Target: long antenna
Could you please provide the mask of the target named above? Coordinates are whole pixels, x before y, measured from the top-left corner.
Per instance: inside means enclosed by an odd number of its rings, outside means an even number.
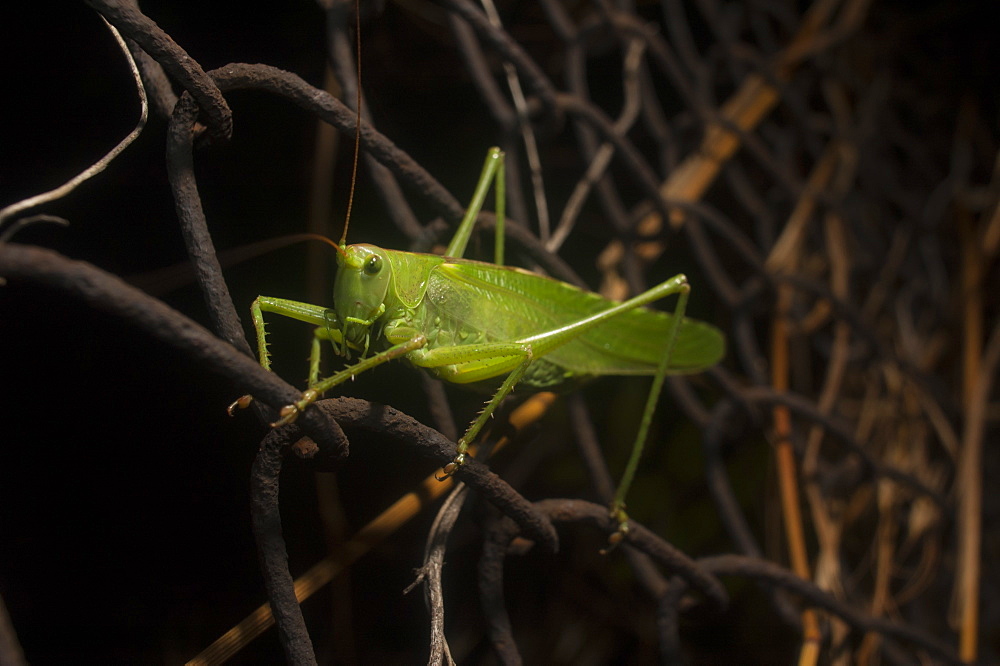
[[[355,0],[356,60],[357,71],[356,86],[356,124],[355,141],[351,185],[344,226],[343,233],[339,243],[339,248],[344,248],[346,244],[346,239],[354,198],[360,146],[360,140],[362,117],[361,68],[360,7],[360,0]]]

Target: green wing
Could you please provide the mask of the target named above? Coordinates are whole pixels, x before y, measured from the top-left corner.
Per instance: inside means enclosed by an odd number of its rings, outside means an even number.
[[[465,260],[450,260],[431,271],[425,301],[440,316],[452,318],[475,330],[485,332],[487,339],[497,341],[513,341],[559,327],[612,307],[613,302],[568,284],[519,269]],[[628,375],[653,375],[658,368],[671,317],[668,313],[638,308],[591,329],[573,341],[549,353],[545,359],[579,376],[611,374]],[[674,374],[695,372],[714,365],[722,358],[725,348],[724,337],[718,329],[706,323],[686,318],[680,328],[668,372]]]

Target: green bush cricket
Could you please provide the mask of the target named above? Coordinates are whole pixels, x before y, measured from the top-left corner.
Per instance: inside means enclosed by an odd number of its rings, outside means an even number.
[[[450,383],[487,387],[495,393],[458,442],[456,455],[438,477],[447,478],[465,462],[468,448],[501,401],[517,386],[531,391],[562,390],[599,375],[653,375],[654,379],[627,467],[610,509],[624,533],[627,529],[625,497],[637,466],[660,391],[667,374],[694,373],[719,362],[725,349],[723,334],[712,325],[683,317],[690,289],[685,275],[678,275],[620,304],[566,283],[503,264],[504,178],[503,151],[491,148],[470,205],[444,256],[388,250],[365,244],[346,245],[346,228],[339,244],[333,308],[260,295],[251,306],[261,366],[270,370],[263,313],[268,311],[315,325],[308,385],[300,400],[284,407],[273,427],[288,424],[325,392],[360,373],[398,357]],[[495,188],[497,225],[495,265],[462,258],[492,180]],[[347,359],[356,354],[360,361],[326,378],[319,378],[322,342],[329,340],[336,354]],[[679,297],[673,315],[641,307],[675,293]]]

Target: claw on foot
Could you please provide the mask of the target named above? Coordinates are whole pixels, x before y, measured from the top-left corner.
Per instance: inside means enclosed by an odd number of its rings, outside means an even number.
[[[440,472],[434,475],[437,481],[444,481],[452,476],[466,461],[466,453],[458,453],[453,460],[453,461],[444,466]]]
[[[274,428],[290,424],[295,421],[298,417],[300,410],[296,404],[290,404],[283,407],[282,408],[279,413],[279,418],[277,421],[270,423],[270,427]]]
[[[629,532],[629,519],[624,504],[612,506],[609,513],[610,517],[618,522],[618,529],[608,536],[608,547],[600,551],[600,554],[606,555],[613,551],[618,545],[624,541]]]
[[[253,396],[248,394],[242,396],[236,400],[227,407],[227,413],[230,417],[234,417],[236,415],[237,411],[245,409],[249,407],[253,400]]]
[[[308,389],[302,393],[301,399],[295,403],[283,406],[280,411],[278,420],[269,425],[273,428],[287,425],[295,421],[302,412],[307,407],[318,399],[320,395],[315,389]]]

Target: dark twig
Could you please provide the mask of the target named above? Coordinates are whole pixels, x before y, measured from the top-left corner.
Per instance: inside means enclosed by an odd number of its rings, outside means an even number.
[[[178,99],[169,79],[162,66],[148,54],[132,39],[126,41],[139,69],[152,106],[158,116],[168,120]]]
[[[195,177],[193,151],[195,129],[194,124],[199,109],[190,95],[184,94],[175,106],[169,125],[167,143],[167,167],[180,226],[197,279],[217,333],[224,339],[251,358],[253,353],[247,340],[223,275],[204,213]]]
[[[839,419],[823,414],[816,404],[796,394],[778,393],[766,387],[745,390],[742,397],[752,403],[756,402],[769,405],[778,404],[788,407],[792,412],[809,419],[835,437],[852,453],[857,456],[873,474],[895,481],[931,499],[941,508],[947,508],[950,503],[941,493],[929,487],[919,479],[892,466],[876,461],[866,447],[856,441],[849,427]]]
[[[316,664],[316,657],[294,589],[294,583],[288,567],[288,558],[282,531],[279,503],[279,480],[282,463],[291,444],[296,441],[292,429],[286,428],[269,432],[262,442],[251,473],[251,517],[265,586],[273,615],[288,663],[298,665]]]
[[[497,50],[506,62],[513,64],[530,89],[539,97],[546,112],[558,116],[555,89],[542,71],[515,41],[505,31],[490,24],[485,14],[467,0],[436,0],[443,6],[448,8],[468,23],[478,35]]]
[[[214,138],[228,139],[232,130],[231,112],[221,92],[196,61],[191,57],[151,19],[143,14],[133,0],[87,0],[88,4],[103,15],[113,25],[150,55],[197,100],[199,105],[209,118],[209,126]]]
[[[486,617],[491,640],[503,663],[512,664],[520,663],[520,657],[514,641],[510,622],[505,608],[503,590],[503,561],[507,554],[510,543],[519,532],[519,528],[507,518],[493,523],[487,532],[479,566],[479,585],[484,613]],[[713,609],[720,609],[728,603],[728,595],[719,582],[700,568],[688,557],[635,521],[630,521],[630,528],[624,539],[628,545],[648,555],[661,566],[678,575],[678,580],[683,580],[702,592]],[[607,507],[579,500],[553,499],[535,502],[536,509],[549,517],[557,524],[584,524],[596,528],[608,536],[616,533],[619,528],[618,522],[611,517]]]
[[[608,506],[612,504],[615,487],[606,463],[601,452],[594,427],[581,395],[572,395],[567,400],[572,425],[581,457],[590,475],[592,483],[600,500]],[[637,549],[625,549],[625,555],[637,579],[647,591],[651,598],[656,599],[662,595],[666,587],[666,581],[656,568],[649,555]]]
[[[722,454],[722,444],[729,431],[742,432],[737,426],[739,417],[746,414],[746,406],[741,410],[733,399],[725,399],[716,404],[709,421],[703,432],[703,449],[705,457],[705,471],[707,488],[711,494],[723,526],[740,552],[749,557],[762,558],[763,553],[737,500]],[[764,585],[764,591],[786,624],[798,629],[801,623],[799,615],[783,595]],[[661,605],[659,619],[663,624],[671,612],[670,605],[665,601]],[[663,650],[671,650],[665,643]]]
[[[413,448],[422,456],[442,465],[455,459],[455,444],[436,431],[391,407],[378,405],[351,398],[340,398],[333,400],[323,400],[316,403],[317,410],[336,420],[343,428],[386,440],[397,441]],[[558,536],[548,517],[537,509],[480,461],[471,458],[456,471],[454,477],[478,492],[505,515],[514,520],[527,536],[537,541],[547,550],[555,552],[558,548]]]
[[[0,664],[7,666],[22,666],[27,664],[22,650],[5,604],[0,596]]]
[[[505,601],[503,576],[504,572],[504,564],[511,541],[516,534],[517,528],[511,521],[497,519],[488,525],[483,539],[482,550],[478,566],[478,587],[480,595],[480,602],[487,625],[487,633],[502,664],[514,666],[522,663],[522,659],[517,647]]]
[[[793,572],[767,560],[734,555],[723,555],[698,559],[697,564],[715,576],[737,576],[766,581],[790,591],[802,597],[809,605],[830,611],[861,632],[874,631],[887,637],[908,642],[919,648],[927,651],[943,662],[955,664],[962,663],[951,646],[929,634],[926,630],[914,628],[888,619],[870,616],[838,600],[812,583],[802,579]]]
[[[392,63],[410,80],[363,112],[362,142],[374,186],[413,247],[429,248],[462,217],[462,204],[373,125],[398,128],[397,111],[428,125],[477,112],[475,101],[455,114],[454,80],[490,111],[497,141],[508,153],[508,217],[527,222],[531,206],[520,174],[519,122],[536,128],[553,211],[565,207],[567,252],[560,258],[521,225],[507,225],[517,251],[548,274],[579,286],[593,279],[586,261],[609,239],[617,249],[597,268],[616,295],[658,280],[676,259],[691,278],[693,315],[725,328],[729,355],[702,378],[671,378],[678,405],[702,432],[707,493],[719,525],[707,549],[726,544],[743,555],[693,560],[635,524],[619,553],[628,558],[638,587],[656,602],[661,658],[671,663],[691,656],[698,646],[680,642],[693,605],[724,604],[721,574],[755,581],[785,624],[797,628],[801,606],[817,607],[853,628],[830,622],[818,660],[956,662],[955,654],[927,628],[947,626],[941,591],[972,566],[958,566],[949,521],[981,522],[952,499],[961,456],[963,431],[986,441],[994,425],[990,388],[964,400],[955,380],[955,341],[962,333],[978,339],[995,313],[995,247],[997,164],[989,107],[964,88],[957,141],[949,142],[940,122],[953,123],[954,89],[928,95],[940,67],[951,84],[961,67],[929,60],[933,38],[908,51],[914,25],[881,6],[879,19],[855,31],[869,4],[863,0],[819,0],[802,16],[796,2],[736,3],[664,0],[660,11],[607,1],[577,4],[547,0],[503,6],[503,28],[471,0],[437,0],[435,8],[418,3],[370,24],[364,67],[371,74],[381,55],[419,52],[437,67],[463,53],[470,82],[461,73],[430,89],[450,109],[442,112],[409,92],[437,75],[421,63]],[[176,208],[219,338],[93,266],[8,240],[37,217],[20,220],[0,235],[0,280],[16,291],[25,280],[118,316],[258,398],[257,406],[288,404],[301,393],[255,363],[217,262],[195,177],[195,139],[229,137],[232,119],[225,95],[240,88],[278,96],[353,138],[355,111],[293,74],[263,65],[232,64],[208,73],[130,0],[87,0],[126,36],[159,115],[169,115],[168,166]],[[255,466],[254,519],[268,586],[291,662],[310,663],[314,657],[291,584],[278,514],[277,472],[290,452],[317,470],[331,469],[348,449],[340,427],[416,449],[437,466],[455,455],[452,441],[388,407],[340,398],[306,409],[297,425],[269,434]],[[605,507],[562,499],[532,504],[474,460],[455,475],[483,492],[504,517],[487,524],[479,582],[491,636],[504,663],[520,663],[503,592],[503,566],[510,551],[528,547],[520,533],[553,550],[558,544],[554,523],[588,523],[606,534],[615,529]],[[770,516],[764,474],[741,476],[747,454],[764,452],[769,411],[777,404],[793,413],[791,441],[799,445],[814,432],[805,497],[785,506],[807,505],[820,547],[804,580],[766,560],[758,518]],[[325,53],[348,99],[357,90],[351,0],[321,2],[327,12],[326,49],[315,48],[316,64]],[[571,418],[598,496],[606,501],[612,484],[581,400],[571,402]],[[996,613],[995,574],[982,567],[982,618],[964,623],[966,632],[978,629],[982,661],[997,661],[990,621]],[[976,285],[963,284],[948,242],[961,224],[973,231],[983,266]],[[781,353],[764,345],[780,289],[792,294],[785,321],[795,332]],[[845,175],[819,193],[804,186],[819,157],[836,154]],[[515,69],[529,96],[516,113],[497,77]],[[960,319],[953,303],[971,288],[983,290],[980,312]],[[849,357],[835,394],[826,390],[833,348]],[[426,379],[436,423],[450,422],[440,384]],[[788,352],[789,388],[772,390],[769,369]],[[412,20],[404,41],[380,31]],[[430,213],[431,223],[420,221],[402,192]],[[471,123],[454,129],[458,141],[484,129]],[[840,283],[834,264],[850,255],[850,270]],[[989,561],[987,538],[967,555]],[[997,461],[984,446],[981,466],[986,474]],[[913,56],[918,82],[897,62]],[[988,493],[982,495],[984,516],[997,508]],[[0,661],[24,658],[5,644]],[[835,332],[847,329],[850,340],[834,348]],[[764,260],[777,254],[785,259],[778,271]],[[906,626],[879,617],[899,615]],[[401,134],[400,145],[420,145]]]
[[[229,379],[238,390],[249,392],[270,405],[285,405],[298,399],[301,393],[274,374],[266,371],[256,362],[185,316],[115,277],[85,262],[68,259],[53,251],[11,243],[0,246],[0,275],[12,281],[26,280],[55,289],[84,302],[98,310],[114,314],[153,337],[204,363],[206,368]],[[348,443],[338,425],[318,410],[306,410],[300,419],[302,427],[324,450],[346,455]]]
[[[308,84],[297,75],[277,68],[264,65],[234,63],[209,72],[222,91],[241,90],[258,90],[282,97],[304,110],[311,113],[348,135],[354,135],[357,117],[354,111],[327,93]],[[387,168],[415,193],[423,197],[440,214],[453,223],[457,223],[464,213],[464,207],[428,172],[384,135],[368,125],[362,125],[361,147]]]

